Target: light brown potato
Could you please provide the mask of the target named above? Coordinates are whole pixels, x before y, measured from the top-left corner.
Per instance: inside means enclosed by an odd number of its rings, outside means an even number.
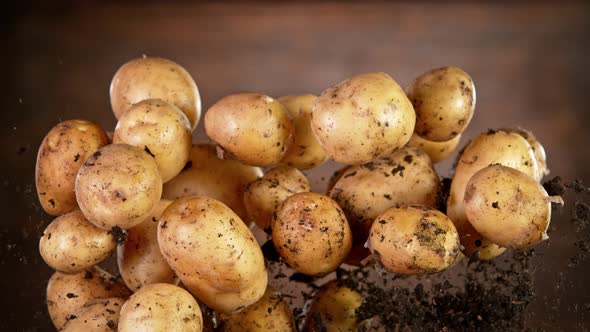
[[[189,160],[182,172],[163,186],[163,197],[172,200],[182,197],[191,196],[205,196],[219,200],[228,206],[244,220],[249,219],[243,201],[243,195],[248,184],[262,177],[263,173],[260,168],[243,164],[237,160],[227,159],[219,159],[216,154],[215,146],[208,144],[197,144],[192,147]]]
[[[448,141],[442,142],[429,141],[415,134],[414,134],[408,143],[408,146],[412,147],[416,147],[421,149],[428,154],[433,163],[437,163],[444,160],[454,151],[458,144],[461,138],[461,134],[457,135],[452,139]]]
[[[379,72],[358,75],[339,83],[323,92],[316,100],[311,117],[311,125],[313,133],[323,149],[330,158],[338,162],[346,164],[361,164],[391,153],[403,146],[409,141],[414,130],[415,114],[411,103],[400,86],[388,75]]]
[[[311,128],[310,119],[313,105],[317,97],[314,95],[306,94],[304,95],[289,95],[278,98],[279,102],[284,105],[289,114],[292,119],[294,127],[293,136],[293,141],[281,161],[281,164],[304,170],[310,169],[318,166],[324,163],[328,158],[313,133]]]
[[[177,286],[164,283],[158,283],[145,286],[135,293],[129,299],[123,306],[121,310],[118,329],[119,332],[133,332],[137,331],[148,332],[198,332],[203,330],[203,323],[202,314],[198,303],[189,292]]]
[[[308,180],[302,172],[293,167],[279,166],[269,171],[260,179],[253,182],[248,185],[244,194],[244,205],[248,213],[249,220],[255,222],[258,227],[269,233],[273,216],[280,204],[287,198],[296,193],[307,192],[311,190]]]
[[[148,99],[133,105],[125,114],[120,117],[114,132],[113,143],[118,144],[122,143],[132,145],[144,150],[154,157],[164,183],[169,181],[181,171],[188,160],[192,144],[192,134],[190,124],[185,114],[174,106],[159,99]]]
[[[42,207],[49,215],[58,216],[70,212],[77,208],[77,204],[74,189],[76,176],[80,167],[87,157],[109,142],[104,130],[94,123],[84,120],[69,120],[61,123],[52,128],[42,141],[38,152],[35,171],[35,180],[38,197]]]
[[[352,244],[352,236],[350,228],[345,216],[338,204],[327,196],[315,193],[308,192],[293,195],[288,198],[280,205],[272,222],[272,238],[275,248],[284,260],[296,271],[309,275],[323,275],[336,270],[344,260],[350,251]]]
[[[59,271],[66,273],[76,273],[90,268],[108,258],[116,246],[115,240],[110,232],[99,228],[90,223],[78,209],[67,214],[61,216],[52,221],[45,230],[40,240],[39,245],[40,253],[45,262],[51,267]]]
[[[116,331],[118,324],[120,311],[126,299],[116,297],[103,299],[95,300],[79,309],[74,315],[76,318],[68,320],[61,332],[107,332]]]
[[[546,154],[544,148],[531,131],[521,128],[509,128],[507,129],[501,129],[506,131],[516,133],[520,135],[527,140],[533,151],[539,168],[539,171],[535,178],[539,181],[545,176],[551,174],[547,166]]]
[[[178,280],[172,269],[165,260],[161,253],[157,239],[158,221],[163,212],[172,202],[168,200],[161,200],[148,218],[138,225],[127,230],[127,237],[125,243],[119,245],[117,249],[117,260],[119,271],[124,282],[131,290],[136,291],[145,285],[157,283],[165,283],[176,284]]]
[[[429,71],[416,78],[406,90],[407,94],[413,105],[416,113],[416,120],[415,131],[417,135],[430,141],[441,142],[449,141],[464,131],[468,125],[474,113],[476,102],[476,90],[472,79],[465,71],[456,67],[444,67]]]
[[[76,197],[81,210],[89,221],[98,227],[109,230],[114,227],[128,229],[140,223],[147,218],[153,209],[160,200],[162,191],[162,182],[156,162],[146,151],[130,145],[122,144],[113,144],[102,148],[87,159],[79,170],[75,187]]]
[[[262,252],[253,234],[238,216],[222,202],[206,197],[187,197],[176,200],[165,210],[160,219],[158,231],[158,241],[163,255],[182,282],[197,298],[208,306],[220,312],[232,312],[245,307],[259,300],[263,295],[267,286],[267,273]]]
[[[440,272],[451,266],[456,260],[460,250],[459,235],[452,222],[448,217],[438,210],[422,206],[413,205],[388,209],[376,218],[371,230],[367,245],[375,257],[383,266],[388,271],[398,274],[419,274]]]
[[[156,57],[144,57],[129,61],[119,68],[112,80],[110,87],[110,98],[112,109],[118,120],[132,105],[147,99],[159,98],[179,108],[187,117],[193,130],[197,127],[201,113],[201,100],[198,88],[190,74],[181,65],[169,60]]]
[[[73,319],[73,315],[81,308],[85,305],[97,299],[116,297],[126,298],[130,295],[130,291],[120,282],[107,272],[96,266],[85,271],[72,275],[55,272],[50,279],[47,286],[46,296],[48,309],[50,317],[55,327],[59,330],[65,325],[67,321]]]
[[[237,159],[247,164],[255,166],[270,166],[278,164],[285,154],[292,142],[293,124],[287,111],[281,103],[266,95],[255,93],[241,93],[226,96],[209,108],[205,115],[205,128],[208,137]]]

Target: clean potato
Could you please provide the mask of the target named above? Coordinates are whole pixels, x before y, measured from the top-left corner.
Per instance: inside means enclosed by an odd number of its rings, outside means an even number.
[[[448,141],[440,142],[430,141],[423,138],[415,134],[414,134],[408,143],[408,146],[412,147],[416,147],[422,149],[430,158],[433,163],[437,163],[446,159],[456,148],[461,138],[461,134],[457,135],[452,139]]]
[[[108,231],[99,228],[90,223],[78,209],[67,214],[61,216],[52,221],[45,230],[39,242],[39,247],[41,256],[48,265],[56,270],[66,273],[76,273],[90,268],[108,258],[117,245],[112,234]]]
[[[135,146],[148,152],[155,160],[164,183],[176,176],[183,168],[188,160],[192,144],[192,134],[190,124],[185,114],[173,105],[159,99],[148,99],[135,104],[124,114],[120,118],[114,132],[113,143],[117,144],[122,143]]]
[[[193,131],[199,122],[201,111],[201,100],[198,88],[190,74],[181,66],[173,61],[156,57],[144,57],[129,61],[119,68],[112,80],[110,87],[110,99],[113,112],[118,120],[132,105],[147,99],[159,98],[179,108],[187,117]]]
[[[514,129],[508,128],[510,129],[501,129],[506,131],[516,133],[520,135],[527,140],[532,149],[536,159],[539,170],[535,177],[539,182],[545,176],[549,174],[550,172],[547,166],[546,153],[544,148],[531,131],[525,129],[519,128]]]
[[[69,120],[61,123],[52,128],[42,141],[38,151],[35,172],[35,180],[38,197],[42,207],[49,215],[58,216],[72,211],[77,208],[77,204],[74,189],[76,176],[81,165],[90,155],[103,146],[108,144],[108,139],[104,130],[96,124],[85,120]]]
[[[416,78],[407,89],[407,95],[414,107],[416,115],[415,133],[428,141],[443,142],[450,141],[465,130],[471,120],[474,113],[476,102],[476,90],[472,79],[465,71],[456,67],[444,67],[429,71]]]
[[[255,166],[270,166],[278,164],[292,143],[293,124],[287,111],[281,103],[266,95],[255,93],[240,93],[224,97],[208,109],[205,115],[205,129],[208,137],[218,144],[227,152],[244,163]]]
[[[411,103],[400,86],[387,74],[379,72],[358,75],[343,81],[324,91],[316,100],[311,117],[311,125],[313,133],[323,149],[330,158],[338,162],[346,164],[361,164],[391,153],[403,146],[409,141],[414,129],[415,113]]]
[[[148,152],[133,146],[124,144],[113,144],[102,148],[89,157],[80,168],[76,180],[75,189],[77,201],[81,210],[90,222],[100,228],[107,229],[118,227],[125,229],[131,228],[146,219],[160,200],[162,192],[162,182],[156,162]]]
[[[116,331],[117,329],[121,307],[125,303],[125,299],[117,297],[101,299],[89,303],[81,308],[74,314],[75,318],[69,320],[65,325],[61,332],[78,332],[82,331],[87,332],[107,332]]]
[[[267,273],[264,259],[261,249],[252,233],[239,217],[228,207],[221,202],[207,197],[186,197],[174,201],[164,212],[160,218],[158,232],[158,240],[162,254],[185,286],[200,300],[210,307],[221,312],[232,312],[245,307],[259,300],[263,295],[267,286]]]

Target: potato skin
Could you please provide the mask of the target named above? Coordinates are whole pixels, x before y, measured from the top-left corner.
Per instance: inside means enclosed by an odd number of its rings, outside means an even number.
[[[476,101],[476,91],[473,81],[469,75],[461,69],[456,67],[444,67],[429,71],[416,78],[407,89],[407,94],[413,105],[416,113],[416,121],[415,130],[416,134],[425,139],[437,142],[443,142],[451,140],[466,129],[474,113]]]
[[[205,128],[207,136],[240,161],[253,166],[270,166],[278,164],[285,154],[292,142],[293,124],[285,107],[277,101],[266,95],[255,93],[240,93],[226,96],[209,108],[205,115]]]
[[[162,331],[179,332],[198,332],[203,330],[203,323],[202,314],[198,303],[189,292],[177,286],[164,283],[158,283],[145,286],[131,296],[123,306],[121,310],[118,329],[119,332],[129,332],[133,331],[152,332]]]
[[[58,124],[50,130],[43,140],[38,151],[35,172],[35,180],[38,197],[42,207],[49,215],[58,216],[70,212],[77,208],[77,204],[74,189],[76,176],[80,167],[87,157],[103,146],[108,144],[108,138],[104,130],[96,124],[85,120],[68,120]]]
[[[368,323],[367,321],[359,322],[356,320],[355,310],[362,305],[363,300],[362,296],[356,291],[344,285],[339,285],[337,281],[332,281],[323,286],[314,297],[306,317],[305,325],[303,331],[308,332],[322,332],[316,328],[318,315],[327,331],[357,331]]]
[[[160,219],[158,231],[158,241],[163,255],[187,289],[208,306],[220,312],[233,312],[258,301],[263,295],[267,286],[267,273],[262,252],[253,234],[238,216],[224,204],[211,198],[194,196],[177,199],[165,210]]]
[[[116,331],[119,319],[120,310],[126,299],[116,297],[103,299],[95,300],[79,309],[75,314],[76,318],[69,320],[61,331],[62,332],[78,332],[82,331],[87,332],[107,332]]]
[[[140,223],[147,218],[160,199],[162,191],[162,181],[155,160],[145,151],[136,147],[124,144],[113,144],[102,148],[87,159],[79,170],[75,186],[76,197],[81,210],[91,223],[98,227],[109,230],[113,227],[117,226],[123,229],[128,229]]]
[[[457,135],[452,139],[448,141],[442,142],[429,141],[415,134],[414,134],[408,143],[408,146],[412,147],[416,147],[421,149],[427,153],[433,163],[437,163],[446,159],[456,148],[461,138],[461,134]]]
[[[351,250],[352,242],[352,236],[350,228],[345,216],[338,204],[327,196],[310,192],[294,194],[282,202],[272,221],[272,238],[275,248],[284,260],[296,271],[309,275],[324,275],[337,269]]]
[[[99,228],[90,223],[78,209],[67,214],[61,216],[52,221],[45,230],[40,240],[39,245],[40,253],[45,262],[51,267],[63,273],[77,273],[90,268],[108,258],[116,246],[116,242],[110,232]]]
[[[176,176],[183,168],[188,160],[192,143],[192,134],[190,124],[185,114],[174,106],[160,99],[148,99],[133,105],[125,114],[120,117],[114,132],[113,143],[118,144],[122,143],[135,146],[148,152],[155,160],[164,183]]]
[[[343,81],[324,91],[316,100],[311,117],[311,125],[313,133],[323,149],[330,158],[338,162],[351,165],[365,163],[377,158],[391,153],[403,146],[408,142],[414,130],[415,114],[412,105],[401,88],[389,75],[379,72],[358,75]]]
[[[530,131],[522,128],[510,128],[506,129],[501,129],[505,131],[516,133],[520,135],[527,140],[532,149],[536,159],[539,170],[535,177],[538,181],[541,181],[543,177],[550,174],[550,172],[547,166],[546,152],[542,144],[537,139],[534,134]]]
[[[201,113],[201,100],[198,88],[190,74],[180,65],[170,60],[156,57],[145,57],[129,61],[119,68],[112,79],[110,87],[110,95],[111,107],[118,120],[132,105],[147,99],[159,98],[179,108],[187,117],[193,130],[197,127]]]

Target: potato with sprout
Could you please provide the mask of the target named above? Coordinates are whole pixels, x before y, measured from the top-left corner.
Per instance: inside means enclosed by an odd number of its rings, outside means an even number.
[[[425,139],[415,134],[414,134],[408,143],[408,146],[412,147],[416,147],[422,149],[429,156],[433,163],[437,163],[446,159],[456,148],[461,138],[461,134],[457,135],[452,139],[448,141],[439,142],[431,141]]]
[[[101,299],[93,301],[76,311],[74,315],[76,318],[69,320],[61,331],[62,332],[78,332],[82,331],[87,332],[107,332],[116,331],[118,324],[120,311],[125,301],[125,299],[117,297]]]

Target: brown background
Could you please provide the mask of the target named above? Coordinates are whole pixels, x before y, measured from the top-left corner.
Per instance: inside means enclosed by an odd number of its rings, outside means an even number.
[[[144,6],[134,3],[124,5],[88,3],[82,5],[47,8],[32,6],[4,12],[8,17],[3,20],[3,68],[0,128],[2,159],[0,177],[0,192],[3,212],[0,229],[1,306],[0,330],[51,330],[44,303],[44,286],[51,273],[37,254],[38,236],[51,218],[40,211],[34,190],[34,161],[38,145],[47,131],[61,120],[79,117],[96,121],[110,129],[116,124],[109,107],[108,87],[115,70],[127,60],[145,54],[170,58],[185,66],[199,85],[205,109],[226,94],[243,90],[263,92],[276,97],[290,93],[308,92],[317,93],[352,74],[369,71],[386,71],[404,86],[423,71],[443,65],[459,65],[473,76],[477,89],[477,111],[463,142],[488,128],[520,125],[533,130],[546,147],[552,172],[568,179],[576,177],[589,180],[590,112],[586,103],[589,94],[590,6],[580,3],[561,5],[549,3],[455,3],[445,6],[432,3],[404,4],[378,3],[305,3],[295,4],[247,3],[220,4],[154,3]],[[566,261],[574,252],[573,242],[575,235],[566,211],[555,217],[551,241],[539,246],[536,276],[538,299],[532,307],[530,325],[545,329],[588,330],[590,293],[586,279],[588,264],[572,269],[566,268]],[[310,174],[315,190],[321,190],[334,165],[329,164]],[[448,175],[451,160],[438,165],[441,175]],[[194,141],[205,140],[201,123]]]

